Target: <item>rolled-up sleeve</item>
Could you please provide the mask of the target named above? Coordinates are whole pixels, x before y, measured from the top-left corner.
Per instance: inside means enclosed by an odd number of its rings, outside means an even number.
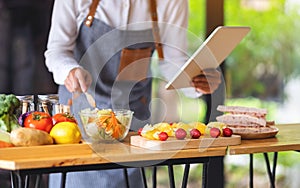
[[[76,67],[79,67],[78,62],[74,58],[73,51],[78,31],[78,27],[76,13],[77,15],[75,6],[74,1],[70,0],[56,0],[54,3],[50,30],[48,40],[47,49],[45,52],[46,65],[48,69],[53,75],[54,81],[58,84],[63,84],[70,70]]]

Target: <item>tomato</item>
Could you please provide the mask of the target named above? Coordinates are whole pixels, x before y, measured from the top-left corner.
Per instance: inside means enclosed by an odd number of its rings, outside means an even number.
[[[49,133],[53,126],[53,122],[51,117],[48,113],[44,112],[34,111],[27,116],[24,121],[24,127],[29,128],[34,128],[45,131]]]
[[[77,122],[74,116],[69,113],[59,113],[55,114],[52,118],[53,124],[54,125],[60,122],[72,122],[77,123]]]

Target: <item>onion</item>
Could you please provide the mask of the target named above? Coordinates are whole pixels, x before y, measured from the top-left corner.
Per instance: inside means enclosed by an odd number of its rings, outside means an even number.
[[[26,112],[20,115],[18,119],[18,122],[20,126],[24,127],[24,122],[27,116],[33,112],[34,111],[28,111],[30,112]]]

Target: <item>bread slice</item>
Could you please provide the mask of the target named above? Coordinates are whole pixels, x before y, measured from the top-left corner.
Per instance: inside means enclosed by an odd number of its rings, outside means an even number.
[[[226,113],[235,114],[245,114],[256,117],[265,117],[267,114],[267,110],[265,109],[251,107],[235,106],[229,106],[219,105],[217,108],[218,111]]]

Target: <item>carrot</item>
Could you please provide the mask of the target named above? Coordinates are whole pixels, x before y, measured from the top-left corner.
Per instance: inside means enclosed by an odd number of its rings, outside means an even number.
[[[112,111],[111,115],[112,119],[112,124],[115,126],[118,124],[117,119],[114,113]]]
[[[0,140],[0,148],[13,147],[15,146],[11,143],[10,143],[3,141]]]
[[[118,120],[115,115],[114,112],[110,112],[110,115],[104,115],[99,118],[99,122],[98,127],[99,125],[104,128],[105,128],[105,131],[108,132],[112,130],[112,132],[111,136],[116,139],[118,139],[122,134],[123,136],[124,128],[121,126],[123,126]]]
[[[99,118],[100,123],[103,123],[111,117],[110,115],[104,115]]]
[[[106,131],[109,131],[114,128],[114,126],[112,122],[112,121],[111,117],[110,119],[107,119],[107,124],[105,128],[106,128]]]
[[[121,131],[120,126],[116,126],[114,129],[114,131],[112,135],[112,137],[116,138],[116,139],[120,137],[121,133]]]

